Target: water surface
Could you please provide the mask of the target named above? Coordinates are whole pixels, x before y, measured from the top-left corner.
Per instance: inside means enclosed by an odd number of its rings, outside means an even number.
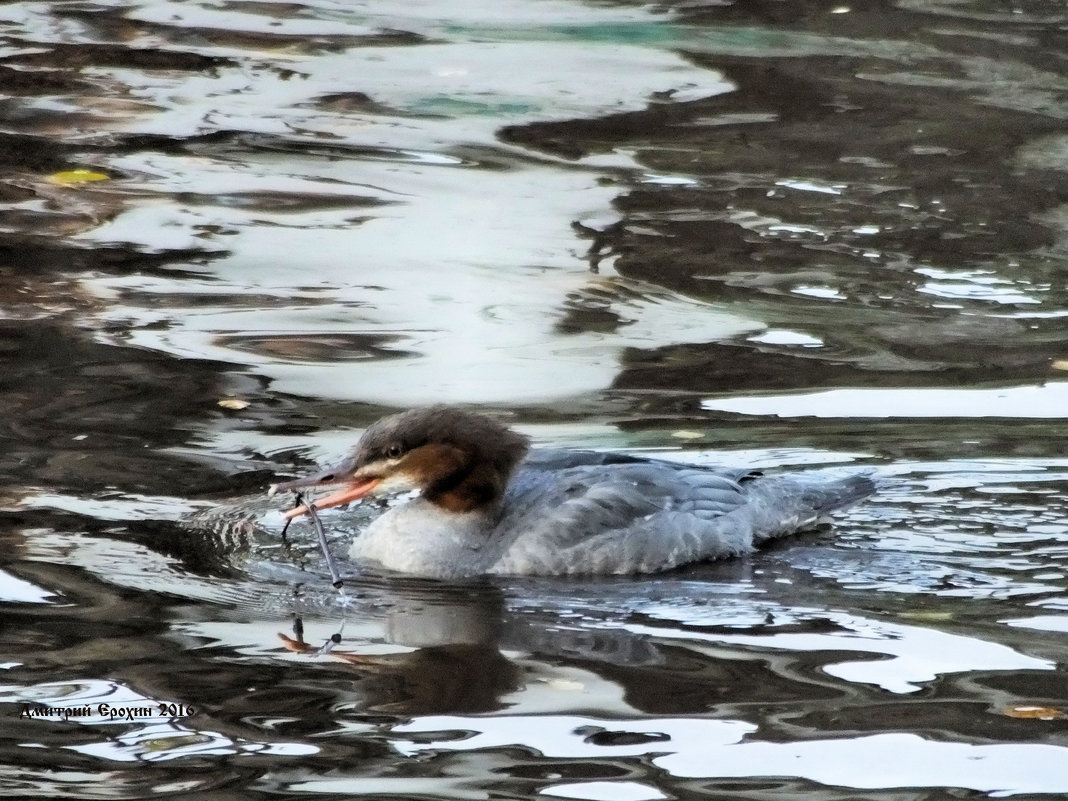
[[[5,354],[3,500],[0,787],[9,798],[271,797],[568,798],[590,799],[1062,797],[1068,790],[1068,460],[1064,453],[1068,352],[1064,330],[1068,158],[1064,12],[1048,3],[937,2],[632,4],[521,0],[494,4],[104,0],[1,6],[0,346]],[[835,524],[746,558],[656,577],[584,581],[506,580],[450,586],[360,572],[350,563],[344,596],[331,589],[310,529],[298,526],[284,543],[266,483],[340,456],[370,421],[399,407],[439,400],[475,404],[510,420],[541,444],[626,449],[684,461],[797,467],[874,466],[895,482]],[[334,520],[329,527],[339,554],[355,530]]]

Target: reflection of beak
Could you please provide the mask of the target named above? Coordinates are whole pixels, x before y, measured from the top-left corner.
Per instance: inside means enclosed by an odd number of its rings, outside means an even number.
[[[311,476],[271,485],[267,495],[272,496],[279,492],[303,488],[311,488],[336,484],[346,484],[345,488],[314,502],[316,509],[324,509],[342,505],[359,499],[370,493],[383,479],[376,477],[360,477],[353,474],[353,467],[349,462],[334,468]],[[283,513],[286,518],[291,519],[308,513],[307,506],[302,505]]]

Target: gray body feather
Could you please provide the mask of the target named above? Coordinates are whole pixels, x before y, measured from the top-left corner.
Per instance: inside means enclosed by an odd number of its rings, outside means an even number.
[[[763,476],[745,469],[702,468],[620,455],[581,451],[535,451],[525,461],[510,482],[500,510],[459,515],[445,513],[421,497],[394,508],[375,520],[353,545],[352,556],[375,561],[390,569],[443,579],[484,574],[527,575],[606,575],[662,572],[692,562],[742,555],[769,539],[801,531],[874,492],[876,484],[869,475],[830,476],[816,472]]]

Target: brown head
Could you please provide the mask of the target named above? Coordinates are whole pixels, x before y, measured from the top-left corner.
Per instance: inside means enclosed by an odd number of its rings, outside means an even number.
[[[449,511],[462,512],[495,507],[502,497],[509,478],[529,448],[527,438],[484,416],[450,406],[438,405],[408,411],[381,419],[368,428],[347,460],[334,468],[313,476],[273,485],[269,493],[295,489],[341,484],[343,489],[316,502],[316,508],[321,509],[350,502],[369,494],[417,489],[428,500]],[[286,514],[291,517],[306,513],[305,507],[299,507]]]

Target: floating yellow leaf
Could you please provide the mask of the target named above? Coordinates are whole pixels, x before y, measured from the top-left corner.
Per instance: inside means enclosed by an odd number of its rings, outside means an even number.
[[[680,439],[699,439],[704,436],[701,432],[686,430],[680,430],[672,433],[671,436]]]
[[[52,183],[60,185],[72,185],[82,183],[107,180],[111,177],[106,174],[86,169],[76,169],[57,172],[49,176],[48,180]]]
[[[1052,369],[1062,371],[1068,371],[1068,359],[1059,359],[1052,362]]]
[[[1038,706],[1016,706],[1004,708],[1002,712],[1004,715],[1015,718],[1046,720],[1062,719],[1068,716],[1065,712],[1057,708]]]
[[[229,410],[241,410],[248,407],[252,404],[246,400],[235,398],[225,398],[218,401],[216,405]]]

